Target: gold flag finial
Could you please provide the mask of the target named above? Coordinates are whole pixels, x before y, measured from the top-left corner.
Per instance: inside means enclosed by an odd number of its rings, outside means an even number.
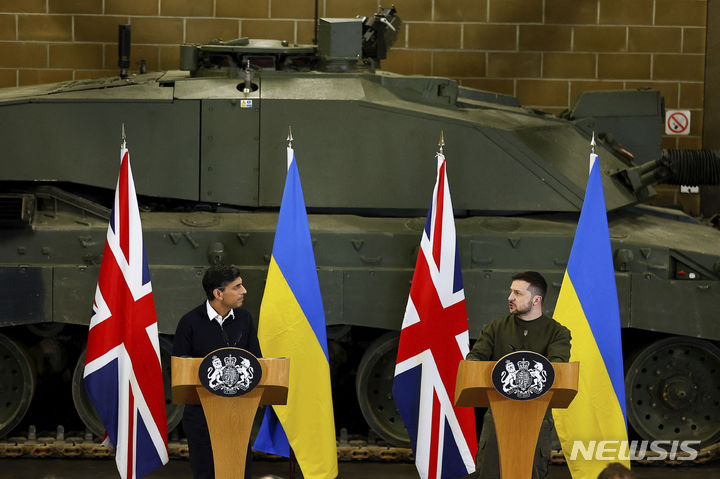
[[[444,132],[445,131],[441,130],[441,135],[438,144],[438,154],[442,155],[443,153],[443,149],[445,144],[444,137]]]

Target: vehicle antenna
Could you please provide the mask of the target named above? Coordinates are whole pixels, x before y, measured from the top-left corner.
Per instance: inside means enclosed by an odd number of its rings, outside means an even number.
[[[124,123],[121,123],[121,148],[124,149],[126,148],[126,138],[125,127]]]
[[[314,45],[318,45],[318,39],[319,17],[319,9],[318,0],[315,0],[314,5],[315,9],[314,14],[314,30],[313,37],[312,41]]]
[[[120,78],[127,78],[130,65],[131,37],[131,25],[127,24],[120,24],[118,32],[118,65],[121,69],[120,74]]]
[[[248,57],[246,67],[244,73],[243,93],[246,95],[252,91],[252,85],[253,73],[251,69],[250,59]]]

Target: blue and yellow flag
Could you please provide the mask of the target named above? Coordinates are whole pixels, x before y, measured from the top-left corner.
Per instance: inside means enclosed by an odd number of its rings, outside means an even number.
[[[303,194],[293,149],[288,147],[288,170],[265,288],[260,310],[258,336],[264,357],[286,357],[290,359],[290,374],[287,405],[268,407],[262,426],[253,448],[261,451],[287,456],[291,446],[305,479],[337,478],[337,455],[325,319]]]
[[[620,462],[629,467],[629,460],[623,458],[622,445],[627,446],[627,434],[619,308],[601,173],[596,154],[591,156],[591,169],[584,200],[571,252],[553,318],[571,330],[572,338],[571,361],[580,361],[579,391],[568,409],[553,409],[558,435],[573,479],[594,479],[611,462]],[[604,450],[599,459],[595,447],[601,441],[613,441],[609,450]]]

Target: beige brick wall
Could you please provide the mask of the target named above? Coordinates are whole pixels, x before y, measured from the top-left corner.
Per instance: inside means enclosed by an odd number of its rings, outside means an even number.
[[[554,113],[567,109],[580,92],[593,89],[614,89],[652,87],[664,92],[667,108],[691,109],[693,129],[689,137],[665,137],[663,146],[673,148],[696,148],[701,146],[707,0],[393,0],[404,23],[398,41],[382,68],[399,73],[450,76],[464,85],[516,95],[523,104]],[[151,71],[178,68],[178,43],[202,42],[217,38],[228,39],[243,36],[286,39],[298,43],[310,43],[313,35],[314,0],[0,0],[0,87],[80,79],[117,74],[117,24],[132,24],[132,70],[136,72],[143,58]],[[378,0],[319,0],[320,16],[348,17],[371,14]]]

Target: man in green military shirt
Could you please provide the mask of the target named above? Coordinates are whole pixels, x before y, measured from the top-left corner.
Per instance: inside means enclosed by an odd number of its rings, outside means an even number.
[[[547,283],[540,273],[530,271],[513,275],[508,299],[509,315],[496,319],[485,326],[466,359],[470,360],[495,361],[514,351],[529,350],[543,355],[551,362],[569,362],[571,334],[569,330],[551,318],[543,314],[542,307],[547,290]],[[494,423],[490,409],[484,416],[483,426],[478,445],[477,461],[477,476],[482,479],[496,479],[500,478],[498,449]],[[548,469],[553,422],[551,413],[549,409],[543,421],[534,460],[532,478],[539,479],[546,477]]]

